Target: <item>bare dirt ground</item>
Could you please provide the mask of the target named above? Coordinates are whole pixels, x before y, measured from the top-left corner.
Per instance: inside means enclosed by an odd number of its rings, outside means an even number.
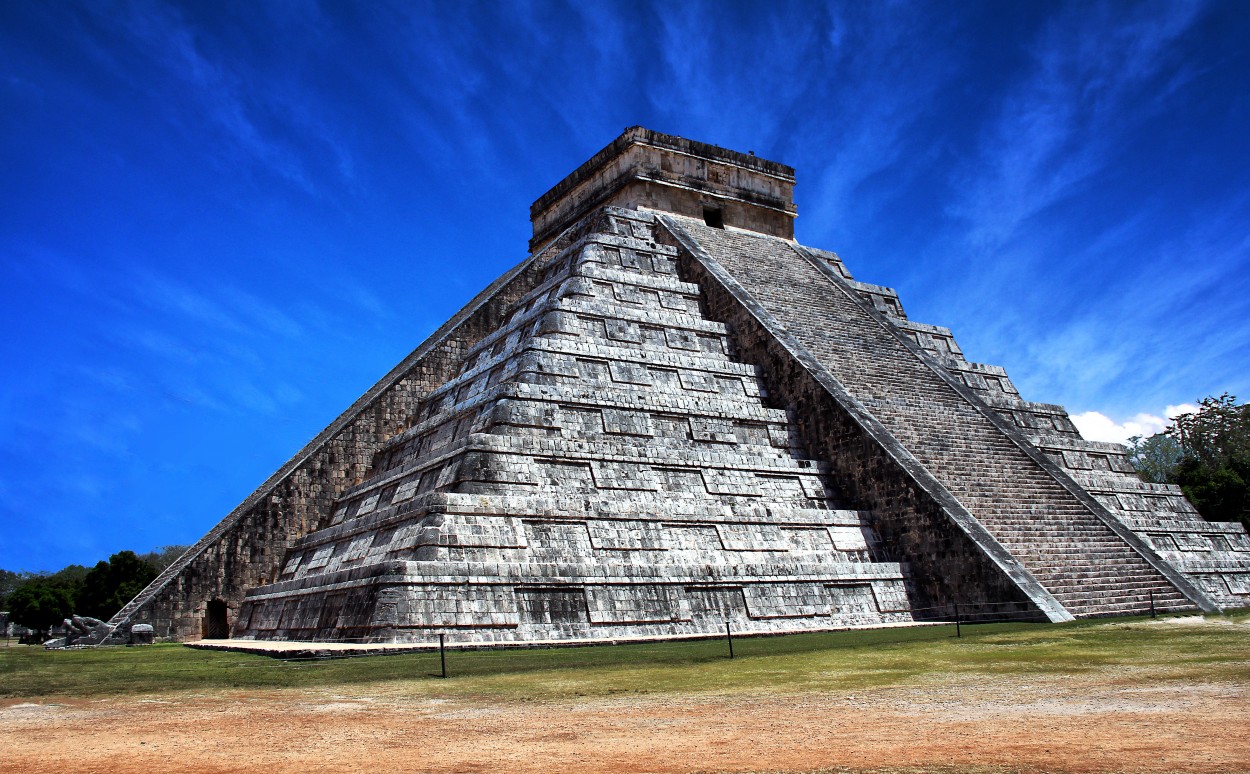
[[[1026,772],[1250,772],[1250,749],[1243,728],[1250,711],[1250,692],[1244,684],[1171,682],[1136,686],[1103,671],[1096,676],[1008,678],[991,683],[948,680],[917,687],[868,690],[853,695],[673,696],[550,702],[443,700],[404,695],[402,684],[339,690],[293,690],[47,702],[9,701],[0,706],[0,769],[25,772],[238,771],[621,772],[808,771],[822,769],[865,771],[966,770]]]

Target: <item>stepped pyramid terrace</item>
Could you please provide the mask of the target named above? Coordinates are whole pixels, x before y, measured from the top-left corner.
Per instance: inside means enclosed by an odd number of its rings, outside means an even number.
[[[163,638],[371,642],[533,642],[713,635],[725,630],[766,633],[912,623],[1003,616],[1046,621],[1159,611],[1211,611],[1250,603],[1250,539],[1241,525],[1204,522],[1176,487],[1141,482],[1120,445],[1083,440],[1061,406],[1021,398],[1003,368],[967,361],[948,328],[910,320],[893,289],[856,280],[836,254],[793,241],[795,170],[776,162],[635,127],[623,134],[533,203],[529,256],[489,286],[341,415],[112,619],[115,640],[142,622]]]

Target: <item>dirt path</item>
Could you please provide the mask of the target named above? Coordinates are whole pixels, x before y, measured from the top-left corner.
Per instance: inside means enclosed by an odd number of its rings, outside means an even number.
[[[405,697],[401,685],[338,691],[293,691],[46,702],[8,702],[0,707],[0,769],[28,772],[266,771],[582,772],[801,771],[824,768],[879,770],[981,767],[994,771],[1250,772],[1250,750],[1244,735],[1244,719],[1250,715],[1250,693],[1244,685],[1167,683],[1154,686],[1122,685],[1106,678],[1006,679],[990,685],[954,682],[922,688],[895,688],[840,695],[633,698],[556,703],[497,703]]]

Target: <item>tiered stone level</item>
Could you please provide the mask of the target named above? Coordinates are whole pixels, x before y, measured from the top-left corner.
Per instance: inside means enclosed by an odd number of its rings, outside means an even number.
[[[950,329],[908,321],[896,290],[855,281],[835,254],[811,251],[822,255],[856,292],[998,414],[1016,426],[1029,443],[1041,451],[1130,530],[1150,545],[1163,560],[1187,577],[1222,606],[1239,607],[1250,603],[1250,537],[1240,525],[1204,521],[1177,486],[1142,482],[1123,445],[1082,439],[1063,406],[1022,400],[1003,367],[967,362]]]
[[[609,209],[600,226],[549,263],[537,287],[517,302],[509,320],[467,352],[459,374],[423,400],[414,425],[378,451],[370,479],[344,493],[328,526],[293,545],[278,582],[251,592],[240,613],[237,636],[427,641],[433,632],[470,640],[637,637],[720,632],[727,621],[739,631],[776,631],[911,621],[902,572],[897,562],[880,561],[861,513],[840,506],[827,482],[828,464],[800,455],[786,411],[764,407],[755,368],[733,360],[726,327],[702,316],[699,287],[677,279],[673,248],[655,244],[653,217]]]
[[[665,219],[728,272],[767,313],[806,348],[885,429],[909,452],[1067,609],[1077,615],[1102,615],[1162,609],[1192,609],[1193,603],[1175,586],[1179,573],[1164,577],[1173,569],[1146,544],[1132,545],[1134,537],[1080,497],[1079,484],[1046,470],[1021,442],[995,422],[990,410],[995,408],[1029,430],[1077,435],[1061,407],[1032,405],[1019,399],[1002,369],[967,364],[948,329],[906,321],[896,295],[888,289],[854,282],[836,257],[803,250],[791,241],[754,233],[713,228],[691,218],[669,215]],[[998,405],[977,401],[978,392],[990,396]],[[963,394],[950,383],[954,378],[969,389]]]

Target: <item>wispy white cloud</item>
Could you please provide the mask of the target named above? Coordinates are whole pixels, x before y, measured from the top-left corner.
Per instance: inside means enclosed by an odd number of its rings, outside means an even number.
[[[1195,404],[1168,405],[1161,414],[1140,413],[1124,421],[1117,421],[1097,411],[1088,411],[1072,415],[1071,419],[1086,440],[1126,444],[1130,438],[1137,436],[1145,438],[1163,431],[1176,416],[1199,410]]]
[[[948,23],[929,17],[920,6],[886,6],[860,5],[833,12],[826,32],[828,52],[822,64],[838,74],[837,89],[815,97],[823,102],[815,120],[806,123],[797,144],[811,152],[809,175],[817,172],[805,225],[818,235],[842,236],[853,212],[859,212],[858,223],[871,224],[880,202],[870,199],[865,184],[883,173],[905,178],[922,168],[933,150],[917,144],[913,132],[931,118],[941,93],[960,73],[960,56],[954,49],[929,47],[920,42],[929,36],[953,34]]]
[[[333,199],[341,190],[354,188],[355,163],[348,143],[343,140],[334,124],[323,116],[324,104],[287,70],[257,68],[257,61],[244,61],[206,29],[194,26],[177,6],[151,2],[138,2],[121,7],[99,3],[82,6],[84,12],[95,16],[95,25],[80,28],[77,44],[118,79],[127,83],[138,79],[168,91],[154,96],[164,103],[163,119],[170,123],[168,130],[197,135],[201,140],[201,152],[231,174],[259,169],[275,174],[306,193],[320,198]],[[303,34],[290,36],[292,54],[317,37],[311,29],[302,29]],[[282,13],[276,5],[253,9],[259,16]],[[214,129],[227,141],[224,145],[204,132],[206,126]],[[284,23],[294,32],[298,20],[288,13]],[[305,6],[303,15],[316,17],[315,6]],[[314,19],[303,19],[304,25],[316,23]]]
[[[280,338],[297,339],[304,334],[304,326],[284,310],[245,290],[216,282],[203,282],[193,286],[187,282],[150,270],[138,270],[133,273],[133,279],[125,285],[131,302],[192,322],[199,326],[208,326],[221,332],[252,337],[260,335],[273,335]]]
[[[1026,398],[1100,407],[1090,419],[1106,435],[1126,436],[1126,423],[1156,427],[1142,417],[1159,417],[1141,407],[1193,399],[1244,384],[1241,366],[1250,345],[1250,277],[1244,270],[1250,251],[1243,223],[1250,211],[1244,196],[1212,201],[1198,215],[1167,189],[1144,185],[1132,192],[1133,168],[1167,164],[1167,160],[1142,155],[1143,137],[1190,100],[1203,67],[1193,53],[1194,37],[1207,6],[1201,2],[1126,7],[1109,4],[1064,5],[1044,23],[1028,48],[1026,64],[1001,95],[974,148],[957,166],[944,232],[936,237],[925,283],[943,291],[941,298],[904,299],[911,310],[938,308],[947,316],[925,321],[954,323],[968,357],[1006,365]]]
[[[863,280],[900,285],[907,309],[922,321],[953,325],[970,357],[1007,366],[1027,398],[1076,406],[1107,437],[1154,429],[1167,415],[1155,408],[1244,385],[1250,326],[1248,203],[1219,193],[1194,203],[1131,171],[1166,162],[1160,147],[1199,157],[1206,146],[1151,143],[1159,125],[1241,121],[1235,87],[1195,81],[1236,53],[1234,39],[1210,56],[1202,3],[932,6],[921,3],[602,3],[475,5],[441,3],[164,5],[13,5],[35,21],[0,36],[38,35],[11,50],[42,66],[0,75],[0,101],[50,139],[10,188],[30,194],[32,205],[6,212],[5,223],[35,224],[4,246],[27,250],[19,259],[0,256],[0,287],[45,299],[9,313],[13,328],[30,334],[0,388],[0,523],[43,513],[48,536],[128,508],[154,524],[172,500],[194,489],[198,517],[213,518],[206,482],[222,482],[221,509],[273,458],[280,460],[449,315],[452,295],[467,299],[500,271],[492,260],[524,254],[525,205],[627,125],[635,123],[776,158],[798,167],[803,241],[842,251]],[[291,423],[289,436],[255,431]],[[1111,213],[1104,190],[1125,200]],[[1220,75],[1244,75],[1244,58]],[[255,451],[254,471],[235,458]],[[66,494],[75,479],[90,496]]]
[[[967,242],[974,247],[994,251],[1011,240],[1025,220],[1070,194],[1108,165],[1124,132],[1165,108],[1168,95],[1190,77],[1172,54],[1171,46],[1194,22],[1202,7],[1196,3],[1173,3],[1161,6],[1072,5],[1047,24],[1032,48],[1032,71],[1004,98],[998,118],[990,124],[983,138],[981,154],[961,171],[963,197],[952,204],[951,214],[968,221]],[[1152,89],[1165,72],[1168,76],[1164,89]]]
[[[1238,393],[1246,389],[1242,365],[1250,355],[1250,277],[1243,268],[1250,257],[1250,239],[1244,232],[1245,219],[1250,215],[1250,202],[1243,198],[1209,210],[1189,228],[1171,235],[1167,241],[1142,246],[1140,239],[1122,230],[1069,269],[1069,274],[1053,291],[1070,295],[1052,302],[1066,310],[1046,327],[1039,327],[1036,320],[1019,316],[995,330],[1003,349],[1018,357],[1011,376],[1031,396],[1067,396],[1070,403],[1101,404],[1108,413],[1135,413],[1132,407],[1170,400],[1189,400],[1226,391]],[[1116,260],[1112,276],[1096,277],[1093,268]],[[1131,262],[1115,258],[1132,255]]]

